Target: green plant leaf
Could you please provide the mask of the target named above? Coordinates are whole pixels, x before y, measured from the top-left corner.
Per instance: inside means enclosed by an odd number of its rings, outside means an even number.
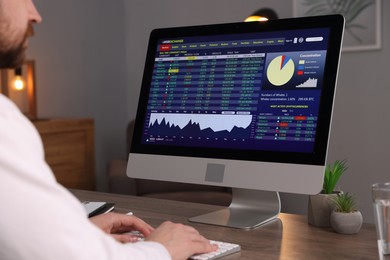
[[[348,168],[346,164],[346,160],[336,160],[333,165],[327,165],[326,169],[325,167],[324,179],[323,188],[323,192],[326,194],[330,194],[334,192],[334,189],[339,180],[342,175]]]
[[[355,197],[347,192],[348,193],[341,193],[337,194],[337,196],[332,199],[333,202],[335,206],[335,210],[338,212],[346,213],[350,213],[356,211],[356,206]]]

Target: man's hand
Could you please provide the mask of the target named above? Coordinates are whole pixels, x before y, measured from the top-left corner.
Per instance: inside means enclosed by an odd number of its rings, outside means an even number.
[[[132,242],[137,242],[137,237],[126,232],[134,231],[138,231],[142,233],[145,237],[150,235],[154,228],[153,228],[142,220],[134,216],[127,215],[123,214],[113,213],[109,213],[100,215],[90,218],[90,221],[101,229],[106,233],[111,235],[117,240],[123,243]]]
[[[146,241],[151,241],[160,243],[168,250],[173,260],[184,260],[195,254],[199,254],[214,251],[218,248],[214,245],[213,245],[196,230],[192,227],[181,224],[176,224],[169,221],[165,222],[155,229],[153,228],[142,220],[134,216],[114,213],[108,213],[90,218],[90,221],[101,229],[106,233],[113,236],[117,240],[124,243],[137,241],[137,237],[127,232],[138,231],[144,235]]]
[[[145,236],[147,241],[153,241],[158,242],[165,246],[169,252],[173,260],[182,260],[187,259],[191,256],[195,254],[205,253],[217,250],[216,246],[211,244],[207,239],[200,235],[198,231],[192,227],[180,224],[175,224],[171,222],[165,222],[154,230],[149,236]]]

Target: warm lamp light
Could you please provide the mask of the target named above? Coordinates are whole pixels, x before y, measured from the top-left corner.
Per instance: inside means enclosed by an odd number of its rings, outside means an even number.
[[[22,73],[21,68],[19,68],[15,69],[14,85],[13,83],[13,85],[15,89],[16,90],[20,91],[24,89],[25,86],[24,81],[22,75]]]
[[[278,19],[278,16],[274,10],[269,8],[262,8],[253,13],[253,14],[245,19],[244,22],[250,22],[259,21],[261,22],[271,20]]]
[[[14,102],[21,112],[25,114],[29,118],[33,120],[37,118],[36,99],[35,90],[36,92],[35,79],[35,62],[32,60],[26,60],[19,68],[15,69],[8,69],[0,70],[0,92]]]
[[[255,15],[251,16],[250,16],[245,19],[244,22],[253,22],[257,21],[262,22],[262,21],[266,21],[270,20],[266,17],[258,16],[253,16]]]
[[[14,88],[19,91],[23,90],[24,88],[24,83],[21,77],[22,76],[15,76],[14,84]]]

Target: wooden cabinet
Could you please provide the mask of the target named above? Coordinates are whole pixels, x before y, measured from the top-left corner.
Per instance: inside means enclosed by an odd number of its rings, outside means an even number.
[[[68,188],[92,190],[95,190],[94,143],[94,123],[93,119],[50,119],[46,120],[37,120],[33,122],[41,136],[45,151],[45,158],[55,175],[58,182]]]

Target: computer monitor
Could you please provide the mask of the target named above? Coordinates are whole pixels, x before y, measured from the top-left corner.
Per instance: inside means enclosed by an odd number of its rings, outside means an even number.
[[[233,200],[229,208],[189,219],[198,222],[242,228],[251,228],[267,222],[277,217],[280,211],[280,200],[278,192],[313,194],[321,191],[326,160],[332,111],[344,24],[344,18],[340,15],[273,20],[263,22],[223,24],[157,29],[151,32],[139,101],[132,144],[128,162],[127,173],[128,177],[229,187],[233,187]]]

